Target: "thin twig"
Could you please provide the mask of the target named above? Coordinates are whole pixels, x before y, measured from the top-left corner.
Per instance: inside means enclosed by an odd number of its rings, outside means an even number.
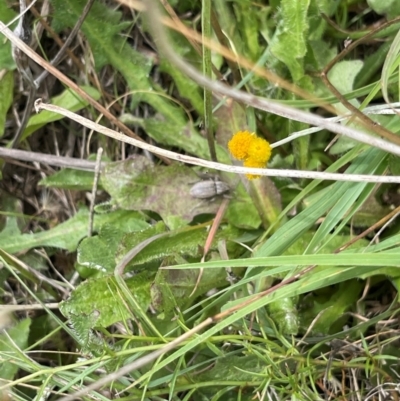
[[[37,310],[41,310],[45,309],[45,307],[49,309],[58,309],[59,307],[59,303],[49,303],[44,305],[40,304],[35,304],[5,305],[0,305],[0,312],[9,312],[24,311]]]
[[[289,170],[269,169],[251,168],[228,165],[209,161],[177,153],[154,146],[123,135],[106,127],[97,124],[92,121],[58,106],[42,103],[40,99],[35,103],[36,111],[48,110],[65,116],[88,128],[103,134],[109,137],[132,145],[148,151],[152,153],[166,157],[173,160],[217,170],[240,174],[249,174],[267,176],[287,177],[328,180],[340,181],[361,182],[392,183],[400,183],[400,176],[380,176],[352,174],[343,174],[322,172]]]
[[[59,156],[55,156],[53,155],[15,149],[11,149],[3,147],[0,147],[0,158],[22,160],[28,162],[38,162],[44,164],[61,167],[69,168],[86,171],[94,171],[96,162],[74,158]]]

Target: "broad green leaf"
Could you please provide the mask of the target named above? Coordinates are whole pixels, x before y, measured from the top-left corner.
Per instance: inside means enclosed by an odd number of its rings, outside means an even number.
[[[177,308],[182,311],[186,309],[195,302],[197,298],[212,289],[228,286],[227,274],[224,268],[219,269],[202,271],[197,269],[190,269],[182,271],[166,270],[158,270],[157,274],[151,289],[152,304],[156,311],[163,314],[163,318],[166,319],[173,317],[176,313]]]
[[[389,20],[399,16],[400,12],[400,3],[396,0],[387,0],[383,1],[379,0],[367,0],[368,5],[378,14],[382,15],[386,15],[387,19]]]
[[[207,229],[208,225],[198,225],[183,228],[172,231],[167,235],[161,238],[155,240],[149,244],[138,254],[132,259],[128,266],[136,266],[141,264],[159,260],[171,256],[177,255],[188,258],[197,258],[198,261],[202,255],[202,247],[205,243],[208,235]],[[124,255],[130,250],[149,238],[166,230],[160,224],[138,233],[129,233],[125,235],[121,241],[117,254],[117,260],[121,260]],[[239,236],[239,232],[235,229],[229,226],[218,229],[212,244],[211,250],[215,250],[219,240],[234,240]],[[228,251],[233,252],[236,248],[236,244],[228,242]]]
[[[77,260],[79,264],[88,268],[110,273],[113,272],[116,266],[116,253],[122,239],[126,233],[135,233],[134,235],[140,235],[140,232],[150,225],[141,219],[127,219],[115,221],[114,224],[106,223],[102,225],[98,235],[83,239],[79,245],[78,250]]]
[[[14,84],[13,73],[10,71],[4,75],[0,81],[0,136],[3,136],[4,132],[7,113],[9,109],[12,104],[13,98],[13,88]]]
[[[307,12],[310,4],[310,0],[300,0],[296,1],[288,0],[281,0],[281,19],[279,27],[277,29],[277,39],[273,43],[271,50],[273,54],[289,68],[294,82],[298,82],[304,75],[304,68],[303,61],[307,50],[306,41],[308,30]]]
[[[353,307],[359,298],[364,285],[363,281],[357,280],[351,280],[339,284],[337,287],[325,289],[316,293],[312,293],[304,299],[303,303],[300,304],[299,321],[305,333],[312,323],[312,333],[316,335],[326,335],[332,332],[331,329],[339,319],[343,318],[343,314],[348,310]]]
[[[363,66],[363,62],[360,60],[345,60],[335,64],[329,72],[328,76],[330,81],[336,88],[341,94],[346,93],[352,90],[355,78]]]
[[[66,89],[59,95],[51,99],[50,103],[54,105],[62,107],[70,111],[75,112],[82,109],[88,105],[87,101],[81,98],[74,92],[70,89]],[[60,120],[64,117],[60,114],[48,111],[41,111],[40,113],[32,116],[29,120],[26,128],[23,133],[23,138],[25,139],[34,132],[48,123]],[[83,86],[80,88],[97,101],[100,97],[100,93],[94,88],[87,86]]]
[[[251,60],[256,61],[261,54],[261,48],[259,38],[261,23],[264,22],[260,17],[262,14],[262,9],[261,5],[256,5],[250,0],[240,0],[242,1],[232,3],[235,11],[235,21],[236,29],[241,32],[242,41],[240,53]]]
[[[340,4],[340,0],[315,0],[317,4],[320,11],[325,14],[329,16],[333,15]]]
[[[22,212],[23,206],[22,201],[4,191],[0,191],[0,202],[2,214],[0,216],[0,244],[3,239],[6,239],[11,236],[16,236],[20,235],[22,229],[26,226],[27,222]]]
[[[125,320],[129,318],[133,318],[131,311],[127,309],[126,305],[118,289],[114,276],[107,276],[105,277],[90,279],[79,285],[72,293],[69,299],[60,303],[60,311],[70,322],[77,334],[82,347],[88,347],[92,339],[91,330],[97,327],[107,327],[117,322]],[[143,272],[125,280],[126,284],[137,302],[146,311],[150,304],[150,286],[154,275],[147,272]]]
[[[189,153],[208,160],[210,157],[206,138],[201,135],[195,130],[191,124],[186,124],[179,129],[178,129],[175,121],[166,121],[162,118],[150,118],[136,122],[144,128],[151,136],[155,140],[159,143],[173,147],[177,147],[184,150]],[[231,163],[226,148],[216,145],[216,149],[218,160],[225,163]]]
[[[87,210],[81,209],[76,215],[65,222],[58,225],[50,230],[37,233],[27,234],[17,234],[10,236],[0,238],[0,248],[9,253],[14,253],[30,249],[36,247],[44,246],[65,249],[71,252],[76,250],[81,239],[87,236],[89,220],[89,214]],[[97,231],[103,224],[121,221],[125,219],[137,219],[142,220],[140,216],[135,212],[121,211],[117,211],[106,214],[94,215],[94,230]]]
[[[299,320],[296,305],[296,299],[292,297],[287,297],[289,298],[284,298],[276,302],[271,302],[268,306],[268,311],[272,320],[276,323],[280,331],[284,335],[297,335],[299,328]]]
[[[201,214],[216,214],[222,201],[221,195],[205,199],[194,198],[190,193],[192,186],[202,180],[191,167],[174,164],[173,166],[154,165],[142,155],[138,157],[121,162],[107,164],[101,177],[101,182],[108,193],[112,196],[113,202],[121,208],[128,210],[150,210],[159,214],[165,223],[172,229],[183,226],[192,221],[195,216]]]
[[[4,333],[0,334],[0,358],[2,362],[0,365],[0,379],[7,380],[13,380],[20,367],[14,361],[21,359],[18,355],[18,349],[23,351],[27,347],[30,330],[31,320],[28,318],[21,321],[13,327],[6,329],[7,335]]]
[[[204,112],[203,105],[202,91],[198,84],[189,78],[166,59],[161,59],[159,67],[161,71],[168,73],[172,78],[182,98],[187,99],[199,115],[203,115]],[[171,37],[175,46],[175,50],[188,61],[196,63],[200,62],[200,56],[194,50],[185,37],[179,34],[175,34],[171,31]]]
[[[73,190],[90,190],[93,188],[94,176],[94,172],[86,171],[81,171],[73,169],[64,168],[50,176],[47,176],[41,180],[38,184],[49,188],[59,188]],[[102,190],[101,183],[98,188]]]

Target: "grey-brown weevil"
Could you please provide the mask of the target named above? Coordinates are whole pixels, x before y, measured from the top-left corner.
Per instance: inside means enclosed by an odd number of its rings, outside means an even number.
[[[190,191],[190,195],[195,198],[202,199],[207,199],[227,193],[230,189],[228,185],[224,182],[219,180],[204,180],[206,181],[201,181],[193,185]]]

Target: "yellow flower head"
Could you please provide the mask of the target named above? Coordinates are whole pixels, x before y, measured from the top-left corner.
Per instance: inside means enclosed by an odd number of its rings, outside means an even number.
[[[264,162],[260,162],[256,160],[251,158],[247,158],[244,162],[243,165],[244,167],[263,168],[265,167],[266,163]],[[256,179],[260,177],[259,175],[250,174],[246,174],[246,177],[250,180]]]
[[[239,160],[244,160],[244,167],[264,168],[270,158],[272,149],[269,143],[262,138],[258,137],[253,133],[246,131],[241,131],[236,133],[228,143],[228,148],[233,157]],[[258,175],[246,174],[246,177],[250,180],[258,178],[260,177]]]
[[[271,147],[269,143],[265,140],[264,139],[259,137],[255,137],[252,141],[249,147],[248,152],[248,157],[255,161],[257,161],[264,164],[265,165],[270,158],[271,154]]]
[[[247,131],[238,131],[232,138],[228,143],[228,148],[233,157],[239,160],[245,160],[248,156],[248,150],[253,139],[255,135]]]

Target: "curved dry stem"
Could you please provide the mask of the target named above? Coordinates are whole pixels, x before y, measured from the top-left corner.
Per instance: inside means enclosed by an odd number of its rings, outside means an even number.
[[[362,182],[387,183],[400,183],[400,176],[379,176],[351,174],[343,174],[308,171],[269,169],[251,168],[228,165],[209,161],[177,153],[148,144],[126,136],[96,123],[72,112],[54,105],[42,103],[40,99],[36,101],[35,106],[37,111],[46,110],[60,114],[71,119],[88,128],[103,134],[109,137],[129,144],[158,155],[174,160],[211,169],[239,174],[247,174],[267,176],[287,177],[298,178],[315,179],[341,181]]]

